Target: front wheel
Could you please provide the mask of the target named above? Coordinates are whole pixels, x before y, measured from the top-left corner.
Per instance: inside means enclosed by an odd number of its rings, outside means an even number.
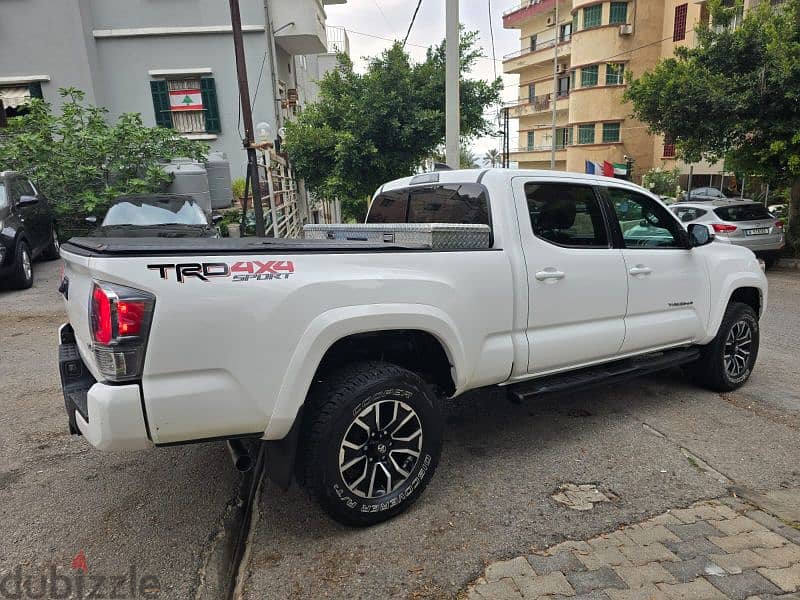
[[[701,350],[701,357],[689,367],[690,376],[698,383],[715,391],[726,392],[738,389],[749,379],[758,354],[760,334],[757,315],[751,306],[737,302],[732,302],[728,305],[716,337]]]
[[[327,380],[316,383],[307,402],[299,467],[301,481],[310,493],[334,519],[346,525],[367,526],[387,520],[407,509],[420,495],[432,477],[440,456],[443,432],[443,419],[438,398],[419,376],[396,365],[378,361],[353,364]]]

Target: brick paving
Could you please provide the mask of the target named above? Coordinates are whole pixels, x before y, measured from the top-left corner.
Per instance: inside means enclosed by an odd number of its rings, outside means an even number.
[[[568,541],[539,552],[489,564],[483,575],[469,585],[461,597],[469,600],[525,600],[538,598],[556,600],[800,600],[800,531],[780,520],[735,499],[724,499],[699,502],[687,508],[673,510],[636,525],[630,525],[588,540]]]

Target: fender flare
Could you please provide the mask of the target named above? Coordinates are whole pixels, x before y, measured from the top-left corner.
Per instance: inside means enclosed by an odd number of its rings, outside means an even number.
[[[442,310],[434,306],[419,304],[377,304],[341,307],[324,312],[310,322],[293,352],[280,387],[269,422],[262,439],[269,440],[280,440],[289,433],[305,400],[318,368],[327,351],[338,341],[355,334],[396,330],[421,330],[433,335],[442,345],[452,366],[453,377],[457,390],[466,384],[466,359],[463,342],[452,319]]]
[[[716,336],[722,321],[726,308],[730,302],[733,295],[736,290],[742,288],[754,288],[759,291],[761,303],[761,314],[758,315],[759,319],[763,314],[766,305],[767,297],[767,292],[762,278],[755,274],[750,272],[736,272],[726,276],[722,285],[722,292],[716,296],[718,300],[716,304],[710,307],[711,311],[707,330],[705,338],[698,343],[703,344],[707,344]]]

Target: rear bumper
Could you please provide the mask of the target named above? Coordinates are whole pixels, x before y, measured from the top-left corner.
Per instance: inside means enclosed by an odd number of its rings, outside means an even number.
[[[757,254],[762,253],[777,252],[782,250],[785,245],[785,236],[782,234],[778,236],[766,236],[762,238],[755,236],[748,238],[726,238],[723,236],[718,236],[718,240],[747,248]]]
[[[71,326],[65,323],[59,330],[59,364],[66,411],[69,422],[70,433],[83,435],[89,443],[101,450],[134,450],[148,448],[153,445],[149,438],[143,412],[140,386],[136,384],[122,385],[110,385],[96,381],[84,364],[77,350]]]

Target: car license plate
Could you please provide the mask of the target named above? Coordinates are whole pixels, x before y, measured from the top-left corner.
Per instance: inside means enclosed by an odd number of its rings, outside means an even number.
[[[759,228],[747,229],[745,230],[745,234],[749,236],[754,235],[762,235],[767,234],[770,232],[770,228],[766,227],[768,228]]]

